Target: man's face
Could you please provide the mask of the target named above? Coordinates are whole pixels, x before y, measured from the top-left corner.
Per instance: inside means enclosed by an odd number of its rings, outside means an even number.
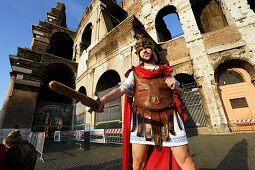
[[[152,49],[148,47],[146,48],[144,48],[141,50],[139,52],[141,59],[141,61],[147,63],[145,62],[149,62],[153,61]]]

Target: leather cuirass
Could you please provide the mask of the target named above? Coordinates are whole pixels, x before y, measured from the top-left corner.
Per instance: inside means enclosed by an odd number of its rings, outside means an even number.
[[[153,111],[163,111],[169,109],[169,108],[173,102],[173,91],[169,88],[165,82],[167,76],[158,77],[156,78],[146,79],[142,78],[137,74],[135,70],[133,72],[134,74],[135,84],[134,103],[133,101],[134,106],[142,108],[146,110]]]

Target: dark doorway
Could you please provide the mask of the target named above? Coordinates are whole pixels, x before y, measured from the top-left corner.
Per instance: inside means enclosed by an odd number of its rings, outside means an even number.
[[[248,4],[250,5],[250,9],[254,10],[252,11],[255,12],[255,1],[253,0],[248,0]]]
[[[47,68],[43,77],[40,90],[39,95],[37,99],[36,110],[34,116],[33,126],[32,131],[45,131],[47,137],[53,137],[55,130],[67,130],[71,129],[74,103],[73,99],[66,96],[59,94],[48,87],[50,81],[55,80],[64,84],[74,89],[75,85],[74,79],[75,80],[74,74],[70,68],[63,64],[50,64]]]
[[[180,73],[182,74],[178,74],[174,77],[181,83],[181,85],[184,90],[184,95],[180,98],[179,99],[184,106],[183,112],[184,110],[184,112],[188,117],[185,123],[185,128],[190,128],[205,127],[206,125],[206,121],[203,106],[199,90],[198,89],[197,85],[193,77],[193,76],[186,74]]]
[[[214,31],[220,28],[222,28],[228,25],[227,21],[219,3],[214,0],[190,0],[192,9],[195,16],[196,21],[201,33],[204,33]]]
[[[62,32],[58,32],[53,34],[50,40],[50,47],[48,51],[47,52],[49,53],[68,60],[72,60],[73,50],[73,41],[71,37],[67,34]]]
[[[122,127],[122,114],[121,99],[118,100],[107,104],[106,104],[104,108],[104,112],[102,113],[96,113],[95,124],[95,128],[105,129],[120,128]],[[119,75],[116,71],[112,70],[108,70],[101,76],[97,84],[96,89],[96,93],[98,97],[101,97],[108,93],[114,89],[119,87],[118,83],[121,82],[120,76]]]
[[[91,26],[92,28],[92,23],[89,23],[85,28],[83,33],[82,36],[82,40],[80,45],[81,47],[81,53],[85,50],[90,46],[91,42],[92,29]]]

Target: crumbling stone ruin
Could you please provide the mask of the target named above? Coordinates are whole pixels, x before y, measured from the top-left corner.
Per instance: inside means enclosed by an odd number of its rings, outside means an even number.
[[[187,130],[194,130],[198,133],[209,133],[213,134],[228,133],[235,131],[251,130],[254,121],[255,111],[255,104],[253,99],[255,95],[255,12],[255,2],[251,0],[124,0],[119,4],[114,0],[92,0],[83,15],[79,25],[75,32],[68,29],[66,24],[65,5],[60,2],[47,13],[46,21],[40,21],[38,25],[32,25],[33,38],[30,48],[18,48],[17,55],[9,55],[12,71],[11,80],[2,111],[0,117],[1,136],[7,134],[17,123],[24,134],[33,131],[45,131],[50,138],[56,130],[71,130],[83,129],[85,123],[89,123],[91,128],[113,129],[122,127],[124,98],[118,101],[108,104],[104,114],[88,114],[85,107],[81,103],[51,91],[48,87],[48,83],[52,80],[57,80],[93,98],[100,97],[110,90],[120,85],[125,80],[124,73],[133,65],[139,65],[139,60],[133,47],[136,41],[134,35],[138,33],[152,39],[156,46],[157,52],[160,57],[160,64],[168,64],[174,71],[175,78],[180,82],[185,91],[185,95],[181,99],[185,107],[185,111],[189,117],[186,126]],[[181,25],[184,34],[175,37],[172,32],[168,30],[164,17],[171,14],[176,14],[177,20]],[[247,123],[237,123],[243,121]]]

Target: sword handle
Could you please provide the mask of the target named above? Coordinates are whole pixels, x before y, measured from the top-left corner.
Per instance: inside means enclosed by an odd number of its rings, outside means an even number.
[[[98,109],[100,102],[100,98],[96,98],[98,99],[94,101],[91,106],[89,110],[87,111],[91,113],[92,111],[96,111]]]

